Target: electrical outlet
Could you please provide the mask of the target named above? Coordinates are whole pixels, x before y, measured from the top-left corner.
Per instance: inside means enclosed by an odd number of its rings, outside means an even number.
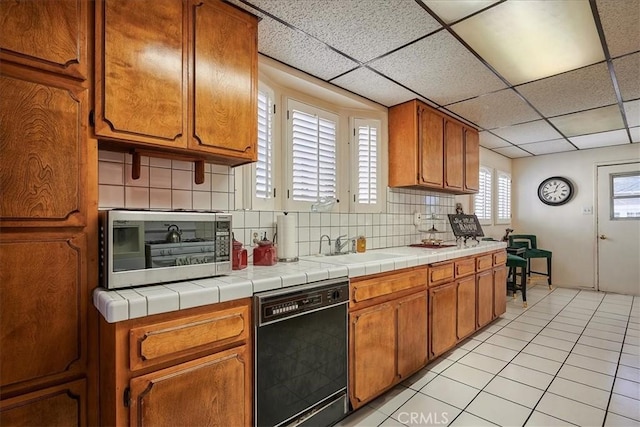
[[[265,232],[267,232],[267,239],[271,240],[271,235],[270,237],[266,229],[261,229],[257,228],[259,229],[251,229],[250,240],[250,246],[257,246],[257,241],[262,240],[265,235]]]
[[[423,220],[424,214],[417,212],[415,212],[414,215],[414,224],[415,226],[419,226],[422,222]]]
[[[582,209],[582,214],[585,215],[592,215],[593,213],[593,207],[591,206],[583,206]]]

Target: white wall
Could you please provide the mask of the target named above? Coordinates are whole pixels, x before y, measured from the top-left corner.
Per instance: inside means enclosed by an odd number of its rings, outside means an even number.
[[[640,159],[640,144],[628,144],[618,146],[515,159],[512,162],[512,210],[514,234],[535,234],[538,238],[538,247],[553,251],[553,285],[573,287],[595,287],[596,238],[595,215],[582,215],[582,207],[592,207],[595,213],[595,164]],[[557,207],[547,206],[538,200],[537,189],[541,181],[552,176],[562,176],[570,179],[575,187],[574,197],[567,204]],[[536,271],[545,271],[546,267],[543,260],[537,260],[532,267]]]

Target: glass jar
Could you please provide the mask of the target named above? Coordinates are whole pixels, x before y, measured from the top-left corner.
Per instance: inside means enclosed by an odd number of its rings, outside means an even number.
[[[366,238],[363,236],[359,236],[357,240],[356,246],[356,250],[358,253],[362,253],[366,251]]]

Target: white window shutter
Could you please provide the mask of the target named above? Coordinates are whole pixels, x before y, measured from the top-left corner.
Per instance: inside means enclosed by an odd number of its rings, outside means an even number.
[[[255,192],[255,197],[262,199],[269,199],[273,197],[273,142],[272,138],[273,126],[273,99],[271,94],[266,91],[258,90],[258,124],[257,159],[255,173],[255,181],[256,185]]]
[[[497,188],[497,222],[502,223],[509,223],[511,220],[511,175],[505,172],[498,171]]]
[[[379,135],[379,124],[368,121],[355,119],[355,127],[357,151],[357,187],[356,202],[360,204],[376,204],[378,200],[378,190],[377,186],[378,178],[378,157]]]
[[[337,198],[337,157],[336,153],[337,123],[337,116],[328,113],[320,114],[319,110],[290,100],[289,118],[290,122],[291,142],[291,199],[296,202],[316,203],[323,198]]]
[[[475,194],[474,201],[474,211],[479,221],[485,224],[490,224],[492,219],[492,171],[488,168],[484,167],[480,167],[479,176],[479,191]]]

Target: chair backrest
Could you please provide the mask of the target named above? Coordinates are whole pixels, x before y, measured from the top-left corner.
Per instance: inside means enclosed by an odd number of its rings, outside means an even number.
[[[530,249],[537,249],[537,239],[535,235],[509,235],[508,246],[511,247],[524,247]]]

